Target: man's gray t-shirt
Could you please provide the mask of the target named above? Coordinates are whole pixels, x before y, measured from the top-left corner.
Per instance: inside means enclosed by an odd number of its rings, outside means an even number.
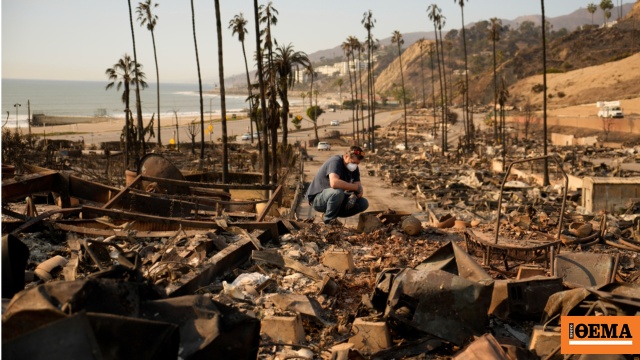
[[[335,155],[328,159],[319,169],[308,189],[306,196],[309,201],[312,201],[314,197],[325,189],[330,187],[329,174],[334,173],[338,175],[341,180],[351,183],[360,182],[360,175],[359,168],[352,172],[347,169],[344,163],[343,156],[339,155]]]

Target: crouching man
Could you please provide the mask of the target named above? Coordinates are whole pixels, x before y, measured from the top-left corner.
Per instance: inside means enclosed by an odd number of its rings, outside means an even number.
[[[364,157],[364,151],[359,146],[351,146],[345,154],[332,156],[321,166],[306,194],[309,203],[315,210],[324,214],[323,220],[325,224],[336,223],[338,217],[350,217],[366,210],[369,206],[368,202],[363,196],[363,187],[360,180],[360,173],[358,166]]]

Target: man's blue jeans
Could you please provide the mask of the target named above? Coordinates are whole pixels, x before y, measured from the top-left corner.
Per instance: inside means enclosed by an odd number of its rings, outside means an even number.
[[[315,196],[312,206],[316,211],[325,213],[323,219],[325,223],[338,217],[350,217],[366,210],[369,205],[368,201],[363,197],[359,198],[351,209],[345,209],[345,205],[347,204],[348,196],[343,189],[339,189],[327,188]]]

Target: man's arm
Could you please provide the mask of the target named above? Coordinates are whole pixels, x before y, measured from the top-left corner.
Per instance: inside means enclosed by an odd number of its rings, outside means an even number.
[[[337,173],[329,173],[329,179],[331,188],[336,189],[342,189],[346,191],[354,191],[362,194],[362,187],[360,183],[361,182],[351,183],[341,180]]]

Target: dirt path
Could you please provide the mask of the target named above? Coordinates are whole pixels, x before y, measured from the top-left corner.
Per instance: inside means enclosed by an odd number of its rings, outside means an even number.
[[[369,202],[369,209],[366,211],[383,211],[389,209],[397,211],[411,212],[412,213],[418,211],[413,200],[414,199],[402,197],[402,189],[391,187],[385,183],[378,176],[370,176],[367,170],[371,168],[370,164],[367,164],[366,157],[360,164],[361,174],[361,180],[364,190],[364,195]],[[305,182],[311,182],[321,165],[330,157],[334,155],[344,154],[348,148],[344,146],[332,146],[331,151],[319,151],[314,148],[308,150],[309,155],[313,156],[315,160],[305,162]],[[311,217],[315,217],[315,222],[321,221],[320,217],[304,200],[299,206],[297,214],[300,219],[306,219]],[[340,219],[346,226],[357,227],[358,216],[353,216],[352,218]]]

